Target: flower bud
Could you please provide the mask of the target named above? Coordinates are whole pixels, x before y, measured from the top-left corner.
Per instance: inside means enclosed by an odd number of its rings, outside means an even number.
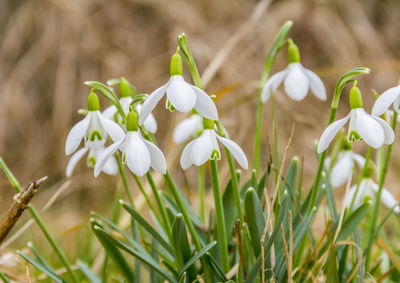
[[[361,92],[359,88],[357,86],[357,81],[355,81],[353,86],[350,91],[349,96],[349,101],[351,109],[360,108],[364,107],[363,106],[363,104]]]
[[[363,176],[361,177],[366,178],[370,178],[372,177],[373,169],[374,169],[373,166],[372,162],[370,160],[365,165],[364,164],[365,168],[363,171]]]
[[[138,115],[135,110],[131,110],[127,117],[127,131],[138,131]]]
[[[99,105],[99,101],[98,97],[94,91],[92,90],[88,96],[87,100],[88,106],[88,110],[91,111],[98,111],[100,109]]]
[[[296,44],[290,39],[288,41],[288,62],[291,63],[296,63],[300,62],[300,55],[299,50]]]
[[[131,95],[131,90],[129,82],[123,77],[121,77],[120,82],[120,97],[130,97]]]
[[[182,63],[182,59],[179,53],[179,47],[177,51],[177,52],[172,55],[170,63],[170,76],[179,75],[183,76]]]
[[[214,129],[214,120],[209,119],[205,118],[203,118],[203,125],[204,129]]]

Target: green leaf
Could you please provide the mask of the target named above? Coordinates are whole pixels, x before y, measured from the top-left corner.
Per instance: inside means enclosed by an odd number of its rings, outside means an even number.
[[[27,261],[45,274],[50,278],[56,282],[62,283],[65,282],[64,280],[55,273],[53,269],[50,269],[37,261],[36,261],[28,256],[24,253],[20,251],[18,251],[16,252],[20,255]]]
[[[188,261],[186,263],[182,268],[180,272],[179,273],[178,278],[181,277],[184,272],[199,259],[203,256],[217,244],[216,240],[210,243],[204,247],[197,253]]]
[[[90,281],[90,282],[95,283],[101,283],[101,279],[95,274],[93,272],[87,264],[83,261],[78,259],[77,262],[76,262],[82,272]]]
[[[371,204],[371,201],[368,201],[362,205],[358,208],[346,219],[341,228],[337,238],[336,241],[342,241],[346,239],[354,230],[364,218],[367,213],[369,208]]]
[[[176,260],[179,268],[180,269],[190,260],[191,256],[191,251],[187,236],[187,232],[182,214],[177,214],[174,220],[172,227],[173,245],[176,256]],[[196,279],[196,270],[194,265],[190,265],[185,273],[188,277],[189,281],[192,282]]]
[[[4,282],[5,283],[11,283],[11,282],[8,278],[4,273],[0,271],[0,277]]]
[[[112,86],[118,85],[119,87],[121,80],[120,78],[112,78],[107,81],[107,85]],[[130,88],[134,96],[135,95],[137,94],[137,91],[135,87],[130,82]]]
[[[160,267],[158,263],[153,260],[155,259],[144,256],[143,255],[143,254],[131,248],[121,241],[115,238],[111,235],[98,226],[95,226],[94,229],[96,234],[97,234],[105,241],[111,245],[114,249],[118,247],[119,248],[132,255],[140,260],[162,276],[163,277],[168,280],[172,282],[177,282],[170,274]]]
[[[174,252],[169,243],[149,224],[147,220],[142,217],[135,209],[123,201],[121,200],[120,202],[123,208],[152,236],[162,247],[172,255],[174,255]]]
[[[227,185],[224,191],[222,198],[226,229],[227,239],[231,239],[231,237],[236,220],[238,216],[236,206],[234,193],[232,185],[232,180],[230,180]],[[240,175],[238,173],[237,175],[238,179]]]
[[[247,191],[245,195],[245,201],[244,199],[246,218],[250,234],[252,244],[254,252],[256,257],[260,254],[261,249],[260,242],[265,226],[266,222],[260,201],[255,190],[251,186]]]
[[[228,281],[227,277],[226,277],[224,272],[223,272],[222,268],[218,263],[210,254],[206,254],[206,257],[205,257],[210,265],[214,271],[215,273],[213,274],[219,278],[219,279],[218,283],[220,281],[224,282]]]

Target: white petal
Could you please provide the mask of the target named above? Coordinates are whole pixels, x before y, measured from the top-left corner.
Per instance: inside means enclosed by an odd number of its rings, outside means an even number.
[[[382,187],[381,198],[381,202],[389,209],[398,204],[398,202],[394,197],[387,189],[383,188]],[[371,182],[372,183],[371,185],[375,193],[377,193],[379,189],[379,188],[378,184]],[[395,213],[399,213],[400,212],[400,208],[398,205],[394,210]]]
[[[309,86],[309,82],[307,77],[303,71],[302,66],[298,63],[291,63],[288,68],[288,72],[284,82],[285,90],[289,97],[297,101],[304,99],[308,92]]]
[[[321,100],[325,100],[327,99],[326,90],[324,85],[321,79],[313,72],[303,67],[304,72],[309,80],[310,87],[315,96]]]
[[[100,112],[97,112],[100,122],[110,137],[111,137],[112,141],[117,141],[124,138],[125,137],[125,133],[123,129],[115,122],[111,120],[104,117],[103,116]]]
[[[150,95],[144,102],[141,109],[141,113],[139,115],[139,124],[142,125],[152,111],[163,96],[164,95],[169,84],[169,81],[168,83],[164,85],[157,89],[152,93]]]
[[[378,97],[372,109],[372,115],[377,116],[381,116],[390,106],[393,103],[399,98],[400,94],[400,86],[396,86],[391,88],[387,90]]]
[[[85,147],[76,152],[76,153],[72,155],[67,165],[66,170],[66,176],[69,177],[71,176],[76,165],[83,156],[87,153],[88,149],[89,148]]]
[[[318,145],[318,153],[321,153],[326,150],[329,145],[332,141],[333,139],[340,130],[346,123],[350,118],[350,114],[345,117],[334,122],[328,126],[322,134]]]
[[[196,94],[192,88],[191,85],[184,81],[182,76],[171,76],[169,87],[167,89],[167,96],[170,102],[178,111],[183,112],[187,112],[191,111],[194,107],[196,102]]]
[[[102,114],[105,118],[109,119],[114,120],[114,116],[117,112],[117,109],[115,105],[112,105],[110,106],[103,111]]]
[[[154,116],[151,114],[149,114],[146,120],[145,120],[143,124],[146,129],[151,133],[154,134],[157,130],[157,123]],[[140,116],[140,110],[141,112],[142,105],[138,104],[136,107],[137,110]]]
[[[353,169],[353,165],[352,154],[349,150],[349,152],[344,152],[339,154],[338,159],[336,163],[333,167],[332,169],[330,178],[332,186],[337,187],[341,186],[346,183],[346,182],[350,177]]]
[[[282,82],[285,77],[287,73],[287,69],[285,69],[271,76],[266,82],[263,87],[261,95],[261,99],[264,103],[269,100],[270,96],[271,96],[272,92],[274,92]]]
[[[394,142],[394,138],[395,138],[394,132],[387,122],[379,117],[376,117],[372,116],[381,126],[385,134],[385,139],[384,143],[387,144],[391,144]]]
[[[345,201],[345,205],[348,209],[350,207],[357,185],[353,185],[350,189],[347,195],[346,196]],[[354,206],[353,204],[353,208],[354,210]]]
[[[95,166],[94,171],[94,176],[97,177],[103,169],[105,165],[107,162],[117,150],[119,147],[124,141],[124,139],[120,139],[122,140],[117,141],[108,147],[98,155]]]
[[[131,132],[131,135],[127,142],[125,153],[125,156],[128,168],[135,174],[138,176],[142,176],[148,172],[150,168],[151,162],[151,157],[148,149],[143,141],[137,132]]]
[[[167,167],[165,158],[161,150],[154,144],[153,143],[143,139],[147,147],[150,154],[151,160],[151,167],[158,172],[165,175]]]
[[[352,153],[353,157],[352,155],[353,160],[357,163],[360,168],[363,168],[366,160],[365,159],[364,157],[358,154],[354,153]]]
[[[204,91],[199,88],[195,86],[192,86],[192,88],[195,92],[197,96],[196,97],[196,102],[194,107],[199,114],[206,118],[213,120],[218,120],[218,112],[214,102],[213,101]]]
[[[102,172],[109,175],[116,175],[118,172],[118,166],[117,162],[115,158],[108,158],[103,168],[102,167]]]
[[[173,133],[173,138],[174,142],[178,144],[183,142],[193,136],[199,131],[203,128],[202,120],[201,116],[195,114],[190,117],[184,120],[178,124]]]
[[[226,147],[228,148],[228,149],[234,157],[238,162],[243,169],[248,169],[248,162],[245,154],[241,148],[234,142],[229,139],[221,137],[217,135],[218,140]]]
[[[181,155],[180,162],[180,164],[183,170],[185,170],[189,168],[193,163],[191,159],[191,150],[193,145],[196,140],[194,140],[185,146]]]
[[[190,155],[191,161],[197,166],[199,166],[203,164],[210,159],[212,151],[216,149],[213,141],[213,137],[211,135],[213,130],[204,130],[201,136],[194,140],[194,142],[192,146],[191,145]]]
[[[130,104],[132,103],[133,99],[132,97],[122,97],[120,100],[120,102],[122,109],[126,115],[129,114],[130,110]]]
[[[374,148],[379,148],[384,144],[385,138],[385,134],[383,129],[381,125],[370,115],[366,113],[363,109],[359,108],[360,109],[355,109],[356,113],[355,120],[355,130],[364,140],[367,144]]]
[[[67,156],[68,155],[74,152],[78,147],[81,142],[81,141],[85,135],[89,125],[91,112],[86,117],[75,125],[74,126],[69,133],[66,140],[66,148],[65,152]]]

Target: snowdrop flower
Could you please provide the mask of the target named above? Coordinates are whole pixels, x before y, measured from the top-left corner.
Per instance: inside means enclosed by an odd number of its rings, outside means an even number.
[[[399,86],[393,87],[387,90],[378,97],[374,104],[372,111],[372,115],[379,116],[380,116],[393,104],[395,110],[397,111],[399,110],[400,102],[400,84]]]
[[[218,140],[230,151],[233,156],[238,162],[242,168],[247,169],[248,167],[248,162],[246,157],[244,153],[240,147],[235,143],[228,138],[224,138],[220,136],[215,132],[214,127],[214,120],[204,119],[204,129],[203,133],[199,137],[195,139],[185,146],[182,153],[180,161],[181,167],[185,170],[193,164],[199,166],[210,160],[220,159],[220,152],[217,140]]]
[[[339,152],[337,159],[334,165],[333,163],[332,169],[330,173],[330,182],[333,187],[339,187],[345,184],[350,177],[355,164],[357,164],[362,169],[365,163],[365,158],[359,154],[355,153],[350,149],[346,149]],[[326,166],[328,169],[331,165],[331,158],[328,157],[326,160]]]
[[[317,98],[321,100],[327,100],[326,91],[323,83],[319,77],[315,73],[308,69],[304,68],[300,62],[300,56],[298,48],[293,42],[292,40],[289,40],[288,53],[288,58],[289,64],[286,69],[271,76],[264,85],[261,95],[262,102],[266,102],[274,91],[278,88],[280,84],[284,81],[284,85],[285,91],[290,98],[297,101],[303,100],[306,96],[309,90],[310,89]]]
[[[94,167],[99,156],[101,152],[103,152],[105,148],[103,147],[96,149],[90,149],[89,147],[85,146],[85,147],[79,150],[73,154],[68,163],[66,170],[66,176],[69,177],[72,175],[74,169],[77,164],[85,154],[89,152],[87,160],[87,163],[89,167]],[[101,171],[109,175],[116,175],[118,171],[118,166],[116,161],[115,158],[111,158],[106,161],[106,162],[104,166]]]
[[[218,115],[216,107],[212,100],[203,90],[184,81],[182,69],[182,60],[177,50],[177,52],[171,57],[170,72],[170,78],[167,83],[154,91],[144,102],[139,117],[139,124],[142,125],[159,101],[160,101],[166,92],[167,98],[166,106],[171,110],[176,109],[181,112],[190,112],[193,108],[202,116],[214,120],[218,120]]]
[[[99,100],[97,96],[94,92],[91,92],[88,97],[88,113],[84,119],[79,122],[72,128],[67,137],[66,144],[66,155],[72,154],[78,147],[82,140],[84,138],[85,146],[91,149],[99,149],[103,147],[107,139],[108,134],[114,142],[124,137],[124,130],[115,122],[103,116],[99,109]]]
[[[116,142],[104,150],[99,156],[95,166],[94,173],[95,177],[97,177],[108,161],[118,149],[123,153],[123,159],[126,163],[129,169],[137,176],[142,176],[148,172],[151,167],[158,172],[162,174],[166,174],[166,161],[164,156],[160,149],[154,144],[144,139],[138,131],[138,117],[135,111],[131,111],[127,117],[127,129],[128,131],[124,138]]]
[[[363,108],[361,92],[354,82],[354,85],[350,91],[350,101],[351,111],[347,116],[334,122],[327,127],[320,138],[318,146],[318,153],[325,151],[336,135],[344,126],[349,120],[348,138],[349,142],[356,141],[362,139],[370,146],[374,148],[378,148],[385,144],[391,144],[394,140],[394,133],[391,127],[382,119],[376,116],[371,115],[365,112]]]
[[[359,190],[355,199],[353,209],[355,209],[362,205],[365,198],[370,197],[374,199],[379,189],[379,185],[372,181],[370,177],[363,179],[360,184]],[[398,204],[398,202],[389,191],[384,188],[382,190],[381,199],[382,203],[389,209]],[[346,207],[350,207],[353,198],[358,185],[353,185],[350,190],[346,198],[345,203]],[[394,209],[394,213],[400,213],[400,207],[396,206]]]
[[[179,144],[189,139],[189,138],[196,137],[203,129],[203,119],[200,115],[196,114],[192,114],[190,117],[185,119],[178,124],[173,133],[173,139],[175,143]]]

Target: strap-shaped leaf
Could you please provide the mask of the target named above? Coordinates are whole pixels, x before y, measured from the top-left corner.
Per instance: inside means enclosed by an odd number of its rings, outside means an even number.
[[[371,201],[368,201],[362,205],[358,208],[346,219],[341,228],[337,238],[336,241],[342,241],[344,240],[350,235],[363,219],[367,213],[369,208],[371,204]]]
[[[90,281],[90,282],[95,283],[100,283],[102,282],[100,278],[95,274],[93,272],[87,264],[83,261],[78,259],[77,262],[77,264],[82,272]]]
[[[16,252],[20,255],[27,261],[45,274],[50,278],[56,282],[62,283],[65,282],[62,278],[55,273],[53,269],[50,269],[37,261],[36,261],[28,256],[24,253],[20,251],[18,251]]]

